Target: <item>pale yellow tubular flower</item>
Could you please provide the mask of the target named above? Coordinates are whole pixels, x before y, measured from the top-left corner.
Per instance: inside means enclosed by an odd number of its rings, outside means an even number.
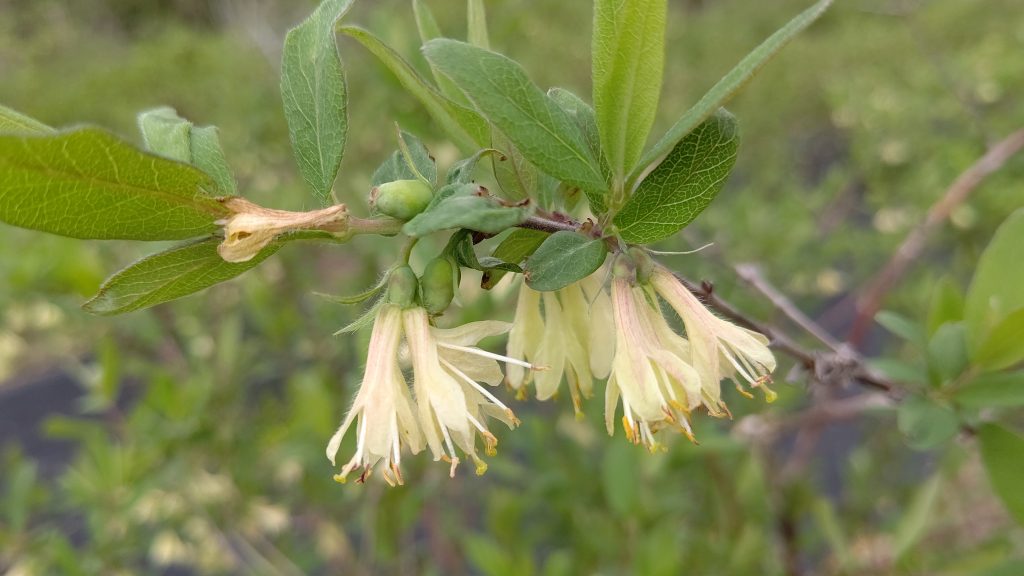
[[[682,318],[692,350],[692,362],[702,378],[717,382],[723,378],[732,378],[740,391],[749,396],[740,386],[735,377],[736,373],[752,387],[762,389],[768,401],[773,401],[777,395],[767,386],[771,381],[771,373],[776,369],[776,361],[768,346],[768,340],[764,335],[735,325],[714,315],[667,269],[656,265],[651,275],[651,283],[657,292]]]
[[[566,361],[564,371],[576,414],[582,416],[582,398],[589,398],[593,392],[593,378],[590,366],[590,332],[595,328],[590,321],[590,306],[581,284],[576,282],[557,292],[562,307],[561,311],[566,333],[563,337]]]
[[[540,343],[539,349],[533,358],[527,359],[545,369],[534,374],[534,381],[537,398],[541,400],[547,400],[555,394],[562,379],[566,362],[566,341],[570,336],[564,322],[560,303],[553,292],[542,292],[542,298],[544,309],[544,331]]]
[[[494,453],[497,440],[487,427],[487,416],[497,417],[513,427],[517,422],[509,409],[475,380],[473,376],[482,376],[493,381],[493,371],[490,366],[474,363],[459,365],[460,353],[481,357],[491,362],[502,361],[530,368],[529,364],[469,346],[485,336],[504,332],[508,327],[502,323],[481,322],[450,330],[441,330],[430,326],[428,314],[421,308],[416,307],[403,310],[403,319],[414,372],[414,385],[420,421],[427,443],[437,460],[445,460],[451,463],[450,475],[454,476],[459,459],[455,451],[456,445],[473,460],[478,474],[486,470],[486,464],[476,455],[475,438],[478,433],[483,440],[486,454]]]
[[[408,386],[398,365],[397,357],[402,331],[402,313],[399,307],[387,303],[380,308],[372,330],[365,374],[353,404],[340,427],[330,440],[326,452],[333,465],[343,439],[353,422],[357,422],[357,451],[334,478],[342,483],[353,470],[363,469],[358,481],[363,482],[380,460],[387,462],[382,476],[392,485],[404,483],[399,467],[403,446],[415,454],[423,449],[423,439]]]
[[[610,295],[604,287],[604,282],[607,275],[607,269],[603,267],[596,272],[579,283],[589,304],[587,332],[585,336],[588,342],[588,353],[592,378],[602,379],[607,378],[610,373],[615,350],[615,342],[614,319]]]
[[[610,423],[620,396],[623,404],[623,426],[629,441],[643,444],[653,451],[659,446],[653,434],[666,425],[674,427],[693,439],[688,419],[688,389],[699,389],[699,378],[693,369],[659,339],[652,324],[652,316],[658,312],[652,309],[642,289],[631,286],[630,281],[622,277],[613,279],[611,288],[616,337],[616,351],[606,395],[606,423]]]
[[[504,377],[498,362],[506,363],[507,369],[514,367],[525,370],[533,370],[529,363],[517,359],[491,353],[474,346],[482,339],[507,333],[513,325],[509,323],[497,321],[479,321],[448,329],[430,328],[437,341],[441,364],[466,385],[468,405],[478,404],[486,415],[495,417],[512,427],[517,426],[519,422],[512,410],[479,383],[495,386],[501,383]]]
[[[564,375],[576,413],[581,416],[582,399],[593,394],[593,378],[605,378],[609,374],[614,348],[614,332],[608,328],[612,325],[611,303],[607,292],[602,287],[606,271],[599,271],[580,281],[554,292],[537,292],[523,284],[520,290],[513,327],[510,333],[508,349],[509,356],[525,358],[538,368],[534,374],[510,366],[507,377],[509,384],[523,396],[523,387],[532,381],[535,385],[537,398],[541,400],[549,399],[557,393]]]
[[[224,200],[224,206],[231,211],[231,216],[217,223],[224,227],[224,239],[218,247],[218,253],[226,262],[244,262],[252,259],[278,236],[287,232],[316,229],[330,230],[334,234],[342,234],[348,230],[348,214],[345,205],[337,205],[318,210],[306,212],[295,212],[265,208],[240,197],[232,197]]]
[[[656,343],[655,350],[651,357],[657,367],[659,365],[685,393],[685,398],[676,397],[676,387],[669,388],[672,402],[680,404],[679,409],[689,412],[702,405],[715,417],[725,417],[729,414],[721,397],[719,380],[702,379],[697,371],[689,362],[692,357],[690,342],[675,332],[668,324],[661,311],[653,306],[645,306],[647,325],[650,332],[650,338]],[[652,302],[656,302],[656,295],[650,294]]]
[[[541,313],[541,293],[533,290],[523,284],[520,288],[515,313],[506,348],[507,354],[511,357],[529,361],[534,360],[540,347],[544,332],[544,322]],[[525,385],[531,381],[533,373],[519,366],[509,365],[506,372],[506,380],[511,387],[522,394]]]

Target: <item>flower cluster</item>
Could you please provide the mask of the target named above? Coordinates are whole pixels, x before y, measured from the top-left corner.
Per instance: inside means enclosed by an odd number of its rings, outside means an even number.
[[[485,454],[494,455],[497,440],[487,427],[492,417],[513,428],[519,423],[511,410],[486,388],[505,381],[522,397],[531,382],[540,400],[555,396],[564,377],[577,414],[581,411],[582,398],[592,396],[595,380],[605,380],[605,417],[611,435],[621,400],[622,424],[628,441],[656,450],[658,430],[675,429],[693,440],[690,415],[699,408],[718,418],[730,415],[719,388],[723,378],[733,379],[743,395],[750,396],[738,382],[763,390],[769,402],[776,396],[767,386],[776,364],[765,337],[715,316],[667,269],[648,260],[638,267],[634,258],[621,254],[610,270],[602,269],[583,280],[553,292],[539,292],[522,285],[513,324],[486,320],[447,330],[432,326],[432,315],[410,295],[416,290],[392,281],[387,303],[379,306],[371,337],[365,376],[351,408],[326,450],[333,463],[344,436],[354,423],[357,429],[356,452],[336,477],[340,482],[357,469],[362,481],[380,461],[385,461],[383,475],[390,484],[402,484],[399,466],[402,450],[415,454],[428,447],[435,459],[449,462],[452,476],[460,460],[456,448],[475,462],[478,474],[487,468],[477,452],[477,438],[481,439]],[[508,358],[474,347],[480,339],[509,332]],[[413,383],[411,392],[400,362],[403,339],[408,347]],[[661,310],[663,301],[681,318],[683,331],[674,329]],[[506,373],[501,372],[498,362],[506,363]]]
[[[399,466],[403,449],[415,454],[428,447],[435,459],[449,462],[452,476],[460,460],[455,446],[474,461],[478,475],[486,471],[486,465],[477,453],[477,437],[482,438],[485,454],[494,455],[497,441],[488,428],[488,419],[494,418],[513,428],[519,423],[512,411],[483,385],[497,386],[504,378],[497,362],[502,361],[518,367],[532,368],[530,364],[488,352],[474,346],[480,339],[509,332],[510,324],[496,321],[473,322],[454,329],[432,327],[428,313],[422,306],[412,304],[409,294],[396,298],[393,289],[388,301],[378,308],[371,336],[365,373],[357,395],[346,417],[328,444],[327,455],[333,465],[345,434],[356,424],[356,452],[335,477],[343,483],[354,470],[361,470],[359,480],[364,481],[378,463],[384,462],[382,475],[391,486],[404,483]],[[413,396],[400,364],[403,338],[408,347],[413,377]]]

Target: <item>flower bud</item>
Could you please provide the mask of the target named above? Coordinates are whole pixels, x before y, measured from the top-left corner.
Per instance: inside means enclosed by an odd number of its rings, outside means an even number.
[[[442,313],[450,304],[454,297],[454,271],[452,263],[447,257],[437,257],[428,263],[420,279],[421,301],[424,308],[430,314],[434,315]]]
[[[636,276],[638,281],[645,284],[649,281],[654,268],[654,262],[650,255],[646,251],[641,248],[635,246],[628,249],[628,255],[632,260],[636,267]]]
[[[635,266],[631,259],[626,254],[619,255],[613,262],[612,267],[613,278],[626,278],[632,283],[635,279]]]
[[[396,269],[390,274],[388,289],[388,301],[403,308],[408,308],[414,305],[416,298],[418,284],[416,276],[412,269],[407,265]]]
[[[401,180],[384,183],[371,190],[370,203],[381,213],[403,221],[411,219],[425,209],[432,199],[433,193],[432,188],[421,180],[415,179],[413,180]]]

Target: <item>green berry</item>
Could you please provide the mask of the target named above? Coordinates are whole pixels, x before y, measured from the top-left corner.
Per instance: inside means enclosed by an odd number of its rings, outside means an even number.
[[[437,257],[428,263],[420,279],[421,299],[424,309],[431,315],[443,313],[453,300],[455,287],[454,282],[454,268],[451,261],[444,257]]]
[[[401,180],[384,183],[374,188],[371,192],[370,203],[381,213],[403,221],[407,221],[423,211],[431,201],[433,194],[432,188],[426,183],[418,180]]]

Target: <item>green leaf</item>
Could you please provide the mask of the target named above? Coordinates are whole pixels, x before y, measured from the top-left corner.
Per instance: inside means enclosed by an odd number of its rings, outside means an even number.
[[[956,434],[959,428],[959,424],[956,414],[949,407],[939,404],[928,398],[920,396],[909,396],[900,404],[897,420],[899,429],[906,437],[908,445],[916,449],[925,450],[936,448],[952,439]]]
[[[192,158],[191,163],[212,177],[223,194],[232,195],[237,194],[237,185],[232,171],[227,161],[219,140],[218,128],[212,126],[198,127],[192,125],[190,134]]]
[[[217,129],[211,126],[197,127],[187,120],[179,117],[173,108],[162,107],[141,113],[138,119],[139,127],[148,150],[175,160],[192,164],[208,174],[216,183],[221,194],[232,195],[237,194],[237,185],[220,144]]]
[[[476,254],[473,243],[473,230],[462,229],[453,234],[443,252],[453,257],[457,265],[486,273],[495,272],[522,272],[521,268],[516,263],[506,262],[500,259],[492,257],[479,258]]]
[[[652,168],[675,147],[677,143],[729,101],[769,61],[798,34],[820,17],[831,4],[833,0],[820,0],[774,33],[746,56],[716,84],[670,128],[666,134],[644,155],[627,180],[631,183],[637,181],[643,173]]]
[[[0,105],[0,133],[4,133],[24,135],[31,135],[36,134],[41,135],[54,132],[54,129],[36,120],[10,108]]]
[[[525,272],[527,284],[535,290],[544,291],[558,290],[586,277],[598,269],[603,263],[607,254],[607,246],[603,240],[590,238],[574,232],[560,231],[549,236],[526,261]]]
[[[281,77],[281,91],[293,149],[302,177],[309,184],[320,201],[326,203],[331,195],[333,184],[341,164],[347,135],[347,88],[343,65],[337,49],[334,27],[336,22],[346,13],[352,4],[352,0],[325,0],[303,23],[289,31],[284,42]]]
[[[1012,312],[1024,307],[1024,267],[1020,265],[1020,250],[1024,243],[1024,209],[1020,209],[1011,215],[998,229],[979,260],[966,298],[964,315],[967,328],[968,344],[972,358],[986,340],[991,330]]]
[[[963,407],[978,409],[987,408],[1008,408],[1024,406],[1024,371],[982,375],[956,391],[952,398]]]
[[[930,337],[943,323],[962,321],[964,312],[964,295],[958,285],[946,277],[937,283],[933,292],[929,309],[927,324],[927,331]]]
[[[993,371],[1004,369],[1024,361],[1024,308],[1020,308],[1007,316],[1000,322],[993,327],[986,338],[976,350],[972,359],[974,363],[986,370]]]
[[[909,383],[915,383],[926,384],[928,381],[927,367],[921,362],[908,363],[892,358],[876,358],[868,360],[868,364],[872,369],[882,373],[887,377],[894,380]]]
[[[371,186],[378,186],[384,183],[402,180],[422,179],[432,186],[436,185],[437,172],[436,165],[425,146],[416,136],[404,131],[400,131],[400,149],[392,153],[387,160],[378,167],[371,178]]]
[[[933,523],[941,485],[941,476],[936,474],[923,485],[917,492],[900,522],[894,535],[893,556],[898,561],[918,543],[927,533],[928,529]]]
[[[977,435],[980,444],[982,459],[985,465],[992,487],[1010,513],[1018,523],[1024,525],[1024,492],[1021,488],[1024,483],[1024,468],[1021,464],[1024,460],[1024,437],[996,424],[986,424],[980,428]]]
[[[529,208],[504,206],[496,199],[485,194],[486,190],[479,186],[471,184],[447,185],[438,191],[430,205],[422,212],[406,223],[402,230],[406,235],[417,237],[448,229],[463,228],[485,233],[497,233],[520,223],[529,216]]]
[[[966,370],[969,364],[965,339],[965,330],[962,323],[948,323],[940,327],[928,342],[927,355],[929,371],[933,384],[940,385],[954,380]]]
[[[168,240],[189,238],[216,231],[215,221],[228,212],[216,199],[206,195],[205,190],[216,188],[209,177],[193,167],[142,152],[104,131],[92,127],[46,136],[0,135],[0,221],[13,225],[76,238],[95,239]]]
[[[570,115],[579,129],[593,157],[597,158],[601,172],[605,178],[606,185],[611,182],[611,172],[607,158],[603,151],[594,110],[585,102],[570,91],[560,88],[551,88],[547,94],[552,100]],[[591,210],[595,214],[603,214],[607,209],[605,198],[605,190],[597,191],[584,191],[587,195]]]
[[[233,278],[254,267],[278,250],[281,244],[276,242],[269,245],[248,262],[230,263],[223,260],[217,251],[220,238],[208,238],[176,246],[166,251],[146,257],[118,272],[105,281],[96,296],[83,305],[84,310],[96,314],[109,315],[120,314],[146,308],[194,293]]]
[[[664,40],[666,21],[666,0],[596,0],[594,9],[592,51],[593,100],[602,145],[615,178],[620,184],[639,159],[655,117],[661,88],[664,63]]]
[[[191,122],[178,116],[174,109],[167,107],[161,107],[140,113],[137,120],[146,148],[155,153],[180,162],[191,163],[191,148],[190,137]]]
[[[446,176],[446,184],[471,184],[474,180],[474,174],[480,160],[487,155],[492,155],[501,156],[501,151],[491,148],[487,148],[478,151],[470,157],[456,162],[449,170]]]
[[[915,323],[906,317],[891,311],[884,310],[877,313],[874,320],[891,333],[922,348],[926,346],[928,339],[923,329]]]
[[[538,173],[535,167],[527,161],[510,140],[497,129],[492,129],[492,147],[500,151],[501,155],[495,155],[491,157],[493,173],[501,189],[503,197],[509,200],[518,201],[531,197],[537,188]]]
[[[404,161],[417,178],[424,181],[432,187],[437,184],[437,170],[435,161],[424,144],[415,136],[399,129],[398,134],[399,151]]]
[[[359,42],[382,62],[397,78],[402,86],[418,99],[428,112],[462,151],[467,152],[490,145],[490,129],[486,121],[475,111],[446,98],[427,82],[396,52],[367,30],[354,26],[340,26],[338,31],[351,37]]]
[[[424,0],[412,0],[413,9],[417,27],[422,43],[425,43],[433,38],[442,37],[443,35],[431,10]]]
[[[678,143],[668,156],[642,181],[614,219],[622,238],[631,243],[649,243],[672,236],[691,222],[711,203],[724,184],[735,162],[739,140],[737,123],[731,114],[721,109]]]
[[[444,36],[439,27],[433,14],[424,0],[413,0],[413,9],[421,42],[424,44],[432,39]],[[468,105],[469,101],[458,87],[431,65],[431,70],[438,89],[443,96],[461,105]]]
[[[537,230],[521,228],[513,230],[494,250],[492,257],[498,260],[519,265],[528,257],[535,252],[549,235],[549,233]],[[495,270],[484,273],[481,279],[481,288],[489,290],[495,286],[507,272],[500,270]]]
[[[428,60],[459,86],[490,122],[509,138],[527,160],[550,175],[588,190],[603,190],[605,185],[595,160],[584,142],[579,130],[571,118],[532,83],[518,64],[502,55],[450,39],[433,39],[424,46],[424,52]]]
[[[467,0],[467,29],[468,27],[467,39],[470,44],[484,49],[489,50],[490,46],[486,20],[486,14],[484,4],[482,0]]]

